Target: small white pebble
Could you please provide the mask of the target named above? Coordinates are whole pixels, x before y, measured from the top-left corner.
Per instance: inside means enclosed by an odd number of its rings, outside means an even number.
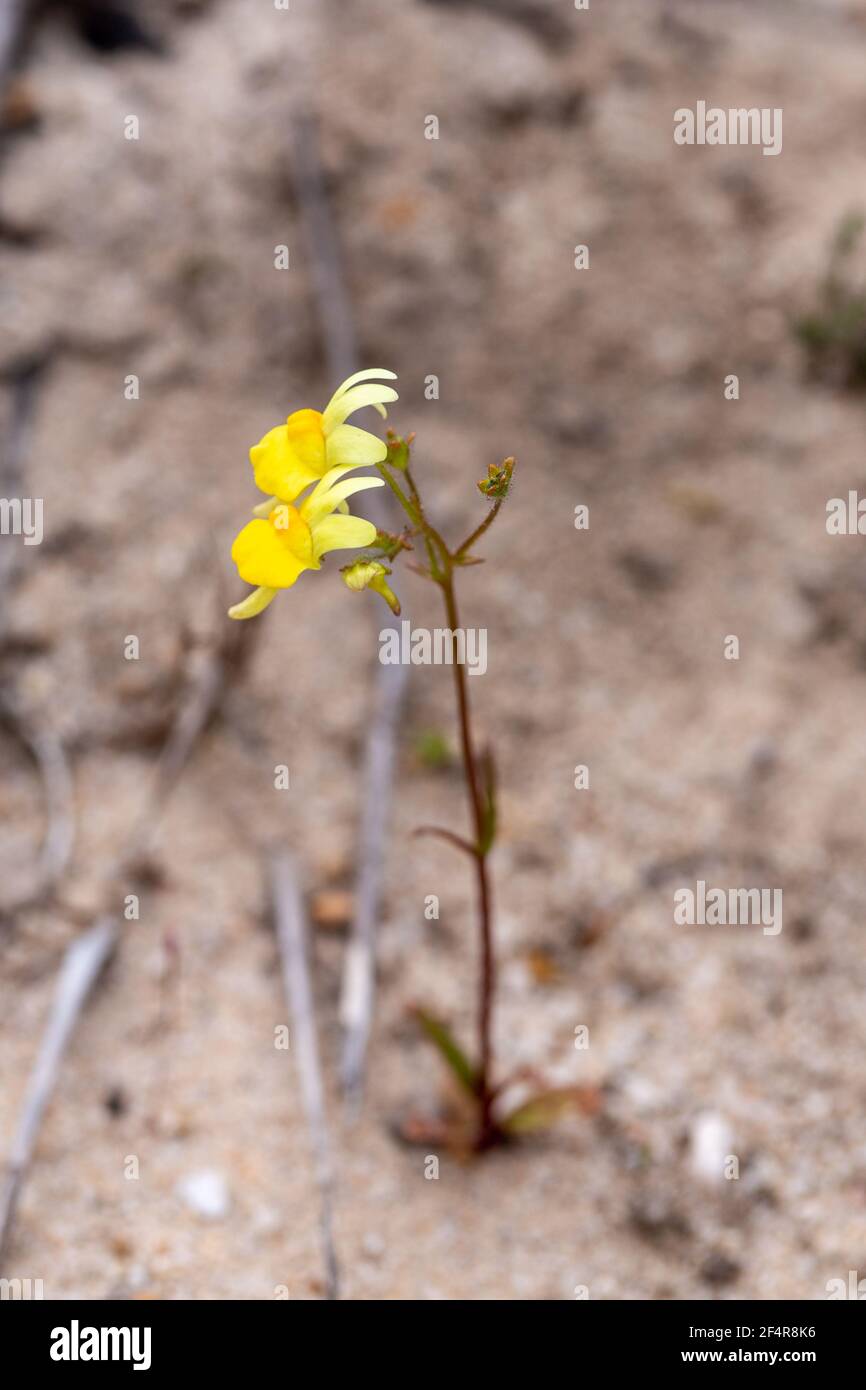
[[[724,1180],[726,1159],[733,1153],[733,1134],[727,1121],[721,1114],[714,1112],[705,1112],[695,1117],[690,1130],[690,1166],[695,1177],[704,1182],[718,1184]]]
[[[230,1205],[230,1199],[228,1187],[222,1175],[214,1170],[201,1170],[187,1175],[180,1180],[175,1189],[178,1196],[192,1212],[204,1218],[215,1220],[224,1218],[228,1213]]]
[[[362,1242],[362,1250],[365,1257],[370,1260],[377,1260],[381,1259],[385,1251],[385,1242],[380,1234],[373,1232],[367,1232],[364,1236]]]

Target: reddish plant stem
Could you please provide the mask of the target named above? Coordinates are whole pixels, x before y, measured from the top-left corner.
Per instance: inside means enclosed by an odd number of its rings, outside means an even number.
[[[492,925],[492,898],[487,869],[487,852],[484,848],[485,818],[472,735],[472,727],[465,668],[457,659],[456,645],[459,620],[451,563],[440,581],[452,638],[452,656],[464,768],[475,834],[476,852],[475,857],[481,938],[481,965],[479,990],[478,1043],[479,1056],[478,1089],[480,1113],[476,1146],[480,1151],[489,1147],[496,1141],[496,1126],[492,1115],[494,1066],[492,1032],[495,977]]]
[[[502,499],[498,499],[489,511],[486,517],[480,524],[458,548],[454,553],[454,559],[461,559],[484,534],[496,518],[502,505]]]

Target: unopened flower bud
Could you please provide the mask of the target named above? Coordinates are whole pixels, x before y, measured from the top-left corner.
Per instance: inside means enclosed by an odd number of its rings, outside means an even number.
[[[341,570],[344,583],[355,593],[370,588],[381,596],[395,615],[399,615],[401,608],[400,601],[387,584],[385,576],[391,574],[391,570],[377,561],[359,560]]]
[[[488,475],[478,483],[479,491],[485,496],[492,500],[503,500],[508,494],[516,461],[513,457],[509,457],[500,464],[491,464],[488,469]]]
[[[389,429],[387,433],[387,464],[401,471],[405,471],[410,461],[410,449],[415,437],[414,432],[405,438],[399,436],[393,431]]]

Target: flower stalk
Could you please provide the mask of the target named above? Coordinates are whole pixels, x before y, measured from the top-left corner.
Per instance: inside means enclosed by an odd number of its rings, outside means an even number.
[[[493,1015],[496,979],[493,937],[492,898],[488,869],[488,858],[493,840],[487,832],[473,737],[472,722],[465,667],[456,660],[456,651],[452,650],[452,666],[454,673],[463,765],[475,836],[474,853],[480,933],[480,950],[481,954],[478,1011],[478,1047],[479,1063],[477,1077],[479,1121],[476,1143],[477,1150],[484,1150],[497,1141],[498,1133],[492,1116],[494,1062]],[[455,647],[459,618],[454,583],[453,556],[452,561],[440,582],[453,644]]]
[[[477,1000],[477,1060],[464,1054],[444,1023],[419,1008],[416,1012],[420,1023],[473,1103],[472,1147],[477,1152],[551,1122],[563,1109],[590,1104],[580,1087],[539,1090],[511,1112],[503,1111],[503,1094],[520,1076],[497,1077],[494,1041],[497,978],[489,859],[498,829],[493,755],[476,746],[465,664],[460,659],[461,635],[455,575],[463,567],[483,563],[474,550],[495,521],[511,488],[514,458],[490,466],[477,488],[490,506],[486,515],[461,544],[452,549],[428,515],[411,467],[412,435],[402,439],[389,430],[386,442],[346,422],[354,412],[370,405],[386,417],[386,406],[397,399],[394,373],[380,368],[356,373],[339,387],[323,411],[301,408],[271,430],[249,451],[254,481],[267,500],[253,509],[253,517],[235,538],[232,553],[241,578],[256,587],[228,613],[234,619],[251,619],[266,609],[280,591],[292,588],[305,572],[320,570],[332,550],[348,549],[362,552],[339,571],[346,587],[353,592],[371,589],[398,615],[401,602],[391,587],[392,564],[402,551],[412,551],[418,562],[411,566],[440,589],[448,623],[460,745],[470,824],[466,837],[442,827],[423,827],[417,833],[433,833],[467,854],[474,863],[479,931],[479,970]],[[399,535],[382,531],[349,511],[349,499],[368,488],[388,486],[409,523]],[[376,468],[377,475],[354,476],[362,468]]]
[[[465,665],[458,660],[458,636],[460,621],[455,582],[456,568],[476,561],[471,550],[493,523],[507,494],[515,461],[509,458],[501,466],[493,465],[478,489],[494,502],[483,522],[453,552],[427,516],[409,464],[409,443],[390,435],[388,457],[376,466],[404,509],[411,525],[423,540],[429,566],[420,572],[436,584],[442,594],[452,646],[451,661],[454,678],[462,763],[473,837],[467,841],[448,832],[436,832],[467,850],[475,866],[480,945],[477,1032],[478,1063],[473,1075],[478,1114],[473,1146],[478,1152],[488,1149],[504,1137],[496,1121],[493,1108],[495,1096],[494,1013],[496,985],[496,970],[489,858],[495,836],[495,792],[491,756],[485,758],[483,783],[481,762],[477,756]],[[396,453],[408,488],[408,497],[390,473]]]

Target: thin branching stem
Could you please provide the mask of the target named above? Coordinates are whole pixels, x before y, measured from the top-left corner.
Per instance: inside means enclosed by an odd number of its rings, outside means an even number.
[[[489,846],[486,842],[486,818],[475,748],[470,704],[465,669],[458,659],[457,643],[460,624],[454,578],[455,566],[459,552],[452,553],[441,535],[427,520],[413,478],[406,470],[425,542],[441,553],[441,568],[431,565],[431,575],[442,591],[452,643],[451,662],[454,676],[462,759],[473,830],[472,844],[454,836],[462,848],[469,849],[475,866],[481,945],[478,1009],[478,1072],[479,1122],[475,1146],[481,1151],[496,1141],[496,1127],[492,1112],[495,1091],[493,1083],[494,1061],[492,1030],[496,978],[493,941],[492,898],[488,869]],[[498,502],[476,534],[481,535],[493,520],[499,508]]]
[[[492,1111],[497,1091],[494,1081],[493,1023],[496,977],[493,936],[492,899],[488,862],[492,839],[488,800],[482,787],[481,771],[476,753],[465,667],[458,659],[459,614],[455,586],[455,570],[466,561],[472,546],[484,535],[499,512],[502,498],[497,500],[481,523],[455,552],[427,517],[418,489],[408,465],[403,469],[408,495],[383,463],[377,467],[424,542],[429,564],[427,576],[441,588],[452,642],[451,663],[453,668],[463,769],[473,833],[470,840],[438,827],[424,827],[421,833],[437,835],[468,854],[475,866],[480,935],[480,971],[478,995],[478,1063],[476,1087],[479,1109],[475,1146],[480,1151],[490,1147],[501,1136]]]
[[[461,560],[488,529],[497,516],[502,504],[502,499],[498,499],[482,522],[458,548],[454,553],[453,558],[457,561]]]
[[[379,463],[377,467],[380,474],[392,491],[403,509],[409,517],[415,527],[421,530],[422,520],[413,504],[406,495],[384,463]]]
[[[479,1149],[485,1149],[495,1140],[496,1130],[492,1115],[493,1087],[493,1052],[492,1029],[494,996],[496,983],[492,924],[492,897],[487,866],[488,852],[485,846],[485,816],[475,752],[465,667],[457,660],[457,636],[459,616],[451,567],[440,583],[452,636],[452,661],[458,710],[463,764],[475,835],[476,853],[475,858],[477,891],[481,934],[481,966],[479,988],[478,1044],[479,1050],[478,1088],[480,1115],[476,1144]]]

